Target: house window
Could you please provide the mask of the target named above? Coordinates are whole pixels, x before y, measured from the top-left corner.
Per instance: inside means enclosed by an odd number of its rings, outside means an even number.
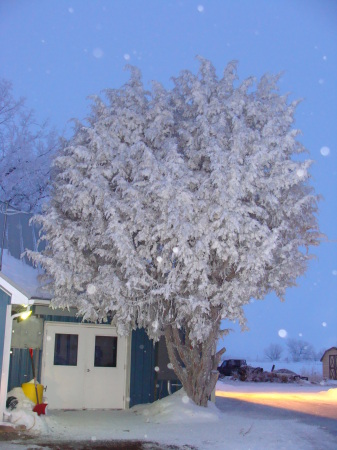
[[[116,367],[117,357],[117,337],[105,336],[95,336],[95,344],[94,367]]]
[[[63,366],[77,366],[78,342],[78,335],[74,334],[58,334],[58,332],[55,336],[54,361],[54,365]]]

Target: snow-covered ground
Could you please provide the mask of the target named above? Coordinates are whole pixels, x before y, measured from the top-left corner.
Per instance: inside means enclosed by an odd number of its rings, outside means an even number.
[[[318,450],[318,443],[324,443],[324,450],[334,450],[336,446],[336,437],[316,425],[309,425],[294,419],[291,414],[280,419],[276,416],[245,414],[245,408],[221,411],[212,402],[207,409],[195,407],[182,390],[167,398],[148,405],[137,406],[125,411],[51,411],[45,416],[38,416],[31,411],[32,403],[23,396],[18,387],[11,394],[16,395],[19,400],[18,408],[12,411],[12,421],[17,424],[22,423],[33,433],[37,434],[37,445],[40,439],[47,441],[66,441],[77,440],[93,442],[101,440],[137,440],[182,446],[186,450],[193,448],[203,450],[275,449]],[[318,385],[307,383],[296,384],[262,383],[245,383],[226,379],[217,383],[218,402],[225,402],[220,397],[221,393],[253,393],[273,391],[284,393],[290,391],[298,396],[310,394],[314,399],[323,400],[331,405],[337,405],[337,383]],[[0,443],[0,448],[11,450],[27,448],[14,441]]]

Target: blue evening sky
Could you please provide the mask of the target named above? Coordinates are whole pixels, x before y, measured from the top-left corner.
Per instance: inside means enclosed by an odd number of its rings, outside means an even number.
[[[197,70],[198,66],[195,56],[199,54],[211,60],[220,75],[228,62],[234,59],[239,61],[239,80],[251,75],[259,77],[265,72],[284,73],[280,82],[281,93],[291,92],[291,98],[304,98],[296,113],[296,126],[304,132],[301,138],[315,163],[312,172],[314,189],[325,198],[320,203],[319,223],[328,240],[313,251],[318,257],[310,263],[308,273],[298,280],[298,288],[288,289],[284,304],[272,296],[263,301],[254,302],[245,309],[250,331],[241,334],[237,326],[232,327],[237,330],[224,340],[229,356],[246,357],[262,357],[264,348],[271,343],[286,344],[286,338],[279,337],[279,330],[286,330],[287,337],[298,338],[308,341],[318,350],[337,345],[337,87],[337,1],[331,0],[83,0],[0,0],[0,76],[13,82],[15,95],[26,97],[28,105],[35,110],[39,120],[46,118],[61,131],[71,129],[68,120],[74,117],[84,120],[89,110],[88,95],[100,93],[105,88],[119,88],[129,76],[123,67],[128,63],[138,66],[142,70],[145,86],[149,88],[151,80],[157,80],[170,87],[170,77],[178,74],[183,69]]]

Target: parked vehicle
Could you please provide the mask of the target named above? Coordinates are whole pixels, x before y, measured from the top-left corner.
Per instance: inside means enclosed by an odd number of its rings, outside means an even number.
[[[231,359],[227,360],[224,360],[221,365],[217,368],[221,376],[230,376],[234,373],[237,373],[239,368],[247,365],[246,360],[240,359]]]

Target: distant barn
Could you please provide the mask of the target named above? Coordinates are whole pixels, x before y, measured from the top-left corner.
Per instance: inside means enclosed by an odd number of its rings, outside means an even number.
[[[323,364],[323,377],[329,379],[337,380],[337,347],[331,347],[330,349],[326,350],[321,359],[320,360]]]

